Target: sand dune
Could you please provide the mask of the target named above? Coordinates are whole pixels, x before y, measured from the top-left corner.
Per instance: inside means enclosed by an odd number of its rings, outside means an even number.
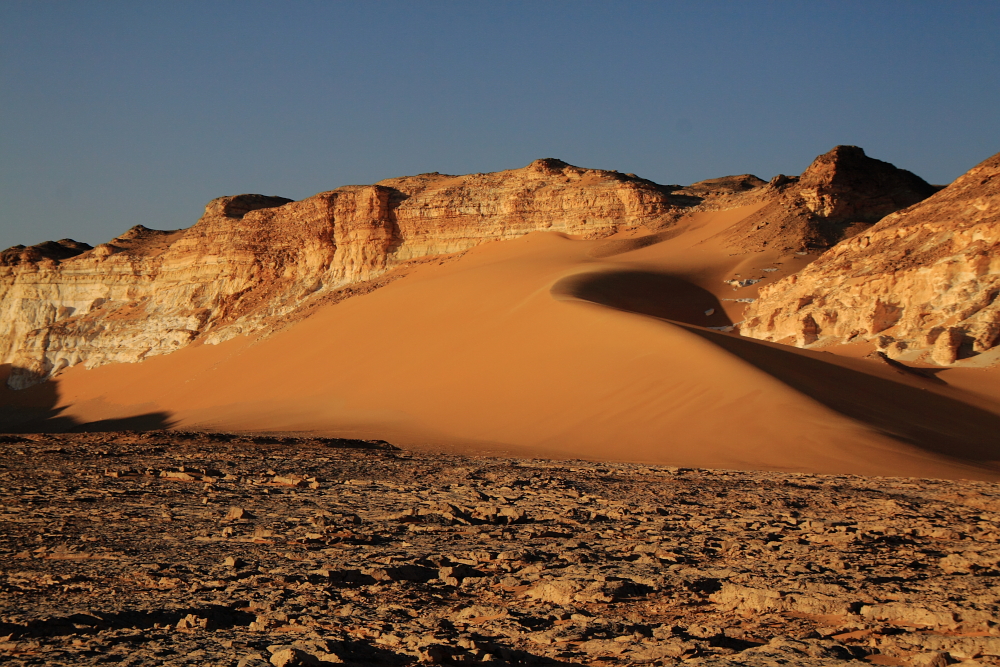
[[[758,286],[800,268],[806,259],[771,252],[732,256],[712,237],[755,211],[753,206],[683,219],[676,231],[651,238],[625,235],[602,241],[583,241],[555,233],[533,233],[519,239],[479,246],[454,262],[428,264],[382,289],[321,309],[285,331],[261,340],[240,338],[215,346],[199,345],[137,364],[69,369],[53,383],[4,398],[51,408],[48,414],[80,423],[158,413],[174,428],[287,431],[383,438],[408,447],[655,462],[709,467],[1000,479],[1000,457],[993,433],[1000,432],[1000,414],[988,400],[972,401],[964,391],[870,362],[785,348],[704,329],[740,321],[744,303],[732,299],[752,297]],[[762,278],[762,283],[738,289],[723,279]]]

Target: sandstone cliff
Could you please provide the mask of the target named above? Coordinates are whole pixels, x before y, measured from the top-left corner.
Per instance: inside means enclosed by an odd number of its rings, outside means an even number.
[[[833,247],[802,271],[761,290],[759,300],[747,308],[741,333],[760,339],[791,342],[800,347],[855,341],[873,341],[891,356],[946,365],[993,348],[1000,338],[1000,261],[1000,153],[981,163],[944,189],[919,204],[887,216],[870,229]]]
[[[299,201],[256,195],[225,197],[210,201],[201,220],[188,229],[165,233],[139,226],[96,248],[67,240],[26,248],[18,246],[0,254],[0,363],[12,364],[9,386],[26,387],[68,366],[131,362],[177,350],[197,340],[213,343],[274,324],[315,295],[377,277],[410,260],[464,251],[478,244],[547,229],[594,239],[640,225],[652,230],[667,228],[692,211],[731,208],[758,201],[769,202],[736,237],[754,250],[780,243],[794,248],[823,243],[822,225],[874,220],[889,211],[917,200],[931,187],[913,175],[864,156],[860,149],[842,146],[819,158],[800,179],[780,177],[768,184],[750,174],[714,179],[689,186],[661,186],[631,174],[579,168],[554,159],[537,160],[523,169],[451,177],[436,173],[386,180],[370,186],[346,186]]]

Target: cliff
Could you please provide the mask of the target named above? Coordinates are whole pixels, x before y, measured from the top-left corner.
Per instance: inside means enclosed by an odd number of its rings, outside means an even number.
[[[838,146],[825,154],[821,155],[798,177],[778,175],[756,193],[756,197],[767,202],[762,208],[725,232],[725,241],[730,248],[746,252],[757,252],[769,249],[802,251],[824,249],[866,229],[886,215],[916,203],[935,193],[937,189],[909,171],[897,168],[889,163],[868,157],[861,148],[854,146]]]
[[[802,271],[762,289],[758,300],[747,308],[741,334],[755,338],[792,343],[800,347],[819,347],[833,343],[871,341],[892,357],[928,361],[944,366],[994,348],[1000,338],[1000,253],[1000,153],[984,161],[938,193],[913,206],[889,215],[865,232],[835,245]]]
[[[207,204],[203,217],[191,228],[167,233],[139,226],[96,248],[70,241],[12,248],[0,255],[0,361],[14,366],[8,385],[22,388],[78,362],[91,367],[114,362],[131,362],[176,350],[199,338],[212,344],[241,333],[256,331],[293,310],[312,295],[376,277],[411,259],[462,251],[486,241],[516,237],[540,229],[598,238],[632,226],[655,225],[676,206],[667,187],[616,172],[580,169],[552,159],[539,160],[520,170],[462,176],[431,174],[389,180],[370,186],[346,186],[299,201],[253,194],[219,198]]]

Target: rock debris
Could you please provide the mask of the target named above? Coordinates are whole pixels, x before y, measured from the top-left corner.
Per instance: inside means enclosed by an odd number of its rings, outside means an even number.
[[[521,460],[403,452],[381,442],[154,432],[0,436],[0,662],[11,665],[224,665],[228,666],[477,664],[490,665],[893,665],[1000,664],[1000,486],[994,483],[694,469],[575,461]]]

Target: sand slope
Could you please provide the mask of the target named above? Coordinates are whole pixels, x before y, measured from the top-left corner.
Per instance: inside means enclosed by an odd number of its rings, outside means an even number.
[[[603,241],[581,241],[551,232],[477,247],[457,261],[424,266],[382,289],[320,310],[289,329],[257,342],[245,337],[215,346],[199,345],[137,364],[70,369],[49,386],[3,396],[5,401],[50,401],[59,418],[85,422],[160,413],[174,428],[291,431],[382,438],[410,447],[643,461],[711,467],[950,477],[1000,478],[1000,453],[994,433],[1000,432],[1000,416],[988,399],[975,403],[962,391],[866,361],[800,351],[706,330],[740,320],[743,303],[723,300],[752,296],[757,286],[735,289],[721,280],[735,276],[774,279],[797,269],[804,259],[768,253],[733,256],[710,239],[756,210],[750,208],[691,216],[676,230],[651,238],[625,236]]]

